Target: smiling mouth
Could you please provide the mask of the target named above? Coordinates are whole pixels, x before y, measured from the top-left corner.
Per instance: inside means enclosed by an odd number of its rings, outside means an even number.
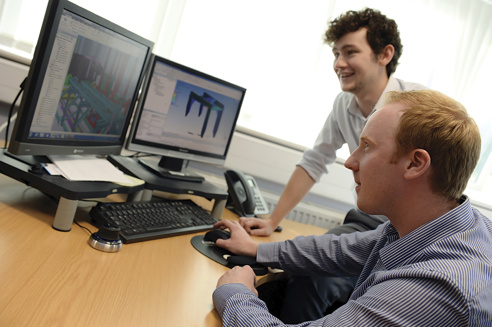
[[[340,73],[339,76],[340,79],[343,79],[351,77],[355,75],[354,73]]]

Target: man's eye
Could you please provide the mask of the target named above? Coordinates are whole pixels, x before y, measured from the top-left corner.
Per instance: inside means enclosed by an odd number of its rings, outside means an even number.
[[[369,149],[370,147],[368,143],[364,143],[363,150],[365,151]]]

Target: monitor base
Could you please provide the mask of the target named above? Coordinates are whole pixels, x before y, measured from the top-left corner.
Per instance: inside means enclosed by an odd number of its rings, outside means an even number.
[[[181,168],[181,170],[171,170],[164,167],[159,163],[153,160],[138,159],[139,163],[154,173],[161,177],[166,178],[184,181],[202,183],[205,179],[205,178],[185,168]]]

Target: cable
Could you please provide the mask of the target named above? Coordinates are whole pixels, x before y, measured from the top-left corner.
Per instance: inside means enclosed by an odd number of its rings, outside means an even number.
[[[82,225],[77,221],[76,222],[75,218],[73,222],[82,229],[90,233],[88,234],[90,235],[94,234],[93,233],[90,229]],[[42,192],[45,195],[49,198],[55,203],[57,204],[59,203],[59,199],[50,195],[46,193]],[[102,201],[97,201],[93,200],[81,199],[83,200],[79,200],[79,202],[95,202],[96,204]]]
[[[0,132],[2,132],[7,126],[9,122],[6,120],[0,127]],[[9,119],[10,123],[14,121],[16,119],[17,113],[16,113]]]
[[[93,233],[90,229],[82,225],[78,222],[75,220],[74,219],[74,223],[81,228],[87,231],[88,233],[89,231],[89,235],[92,235]]]
[[[77,221],[74,218],[74,223],[82,229],[90,233],[88,234],[90,235],[94,234],[93,233],[90,229],[82,225]],[[40,192],[43,194],[53,201],[54,203],[58,205],[60,199],[53,196],[43,192]],[[95,202],[96,204],[101,202],[102,201],[93,200],[81,199],[83,200],[79,200],[79,202]],[[25,190],[30,190],[32,189],[37,190],[34,188],[30,187]]]
[[[6,130],[5,137],[5,143],[4,147],[6,150],[8,143],[9,132],[10,120],[11,120],[13,111],[16,103],[22,93],[23,92],[25,83],[27,79],[27,77],[21,82],[20,86],[19,84],[20,89],[13,102],[10,108],[7,120]]]

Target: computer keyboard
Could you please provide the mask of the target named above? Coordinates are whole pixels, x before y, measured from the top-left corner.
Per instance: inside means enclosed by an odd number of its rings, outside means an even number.
[[[190,200],[160,200],[160,201],[113,203],[100,203],[91,209],[90,215],[97,226],[118,226],[121,230],[120,234],[121,238],[124,243],[130,243],[178,235],[198,232],[213,229],[213,224],[219,220],[210,215],[211,214]]]

